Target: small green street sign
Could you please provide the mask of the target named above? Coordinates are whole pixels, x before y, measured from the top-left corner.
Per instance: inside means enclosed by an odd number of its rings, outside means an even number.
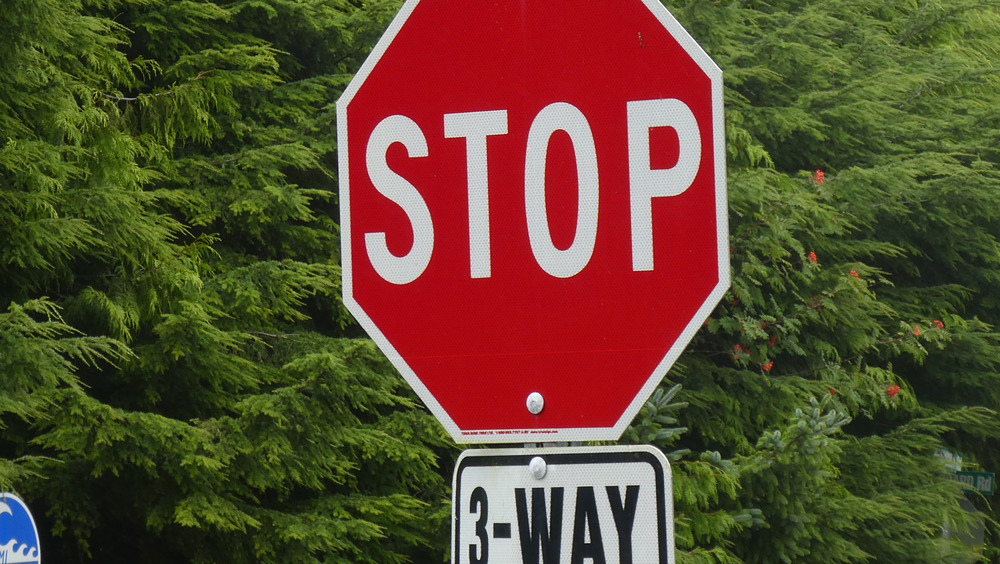
[[[949,478],[962,484],[967,491],[973,491],[983,495],[993,495],[995,488],[995,473],[991,472],[958,471],[950,474]]]

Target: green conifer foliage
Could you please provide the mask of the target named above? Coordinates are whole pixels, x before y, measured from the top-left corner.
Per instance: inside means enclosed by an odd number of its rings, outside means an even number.
[[[349,321],[339,301],[338,243],[333,193],[333,101],[393,11],[391,6],[360,7],[340,2],[53,1],[5,3],[0,9],[2,70],[11,78],[0,85],[0,121],[3,133],[0,243],[1,299],[8,305],[0,319],[0,487],[29,498],[42,532],[46,558],[53,561],[168,562],[399,562],[442,553],[447,533],[446,482],[438,457],[451,448],[442,431],[369,342],[346,339]]]
[[[996,191],[997,73],[996,2],[874,2],[848,0],[831,2],[670,3],[670,7],[726,72],[733,289],[681,360],[681,398],[690,404],[676,417],[689,431],[678,444],[694,451],[720,450],[742,477],[736,498],[719,500],[729,514],[756,508],[763,524],[713,536],[721,549],[745,562],[964,562],[973,554],[945,533],[976,522],[957,505],[963,494],[945,480],[940,449],[960,452],[972,468],[995,469],[998,421],[995,280],[997,253]],[[981,554],[996,559],[995,532]],[[984,498],[974,502],[989,513]]]
[[[9,0],[0,5],[0,319],[0,487],[28,498],[41,529],[47,560],[88,562],[440,562],[448,549],[448,481],[456,449],[341,306],[333,104],[400,5],[399,0]],[[943,478],[942,447],[962,455],[967,469],[1000,469],[1000,339],[1000,226],[996,209],[1000,130],[1000,4],[992,0],[921,1],[873,0],[699,2],[678,0],[667,5],[725,71],[733,287],[623,439],[660,446],[672,459],[679,563],[966,562],[976,555],[944,531],[959,531],[978,520],[958,506],[964,496],[991,517],[982,561],[1000,559],[996,509]]]

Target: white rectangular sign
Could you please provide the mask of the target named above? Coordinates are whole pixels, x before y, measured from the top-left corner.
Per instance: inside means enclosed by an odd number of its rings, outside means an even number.
[[[453,494],[452,564],[674,564],[674,542],[671,474],[667,458],[653,446],[628,446],[468,450],[459,457],[454,477]]]

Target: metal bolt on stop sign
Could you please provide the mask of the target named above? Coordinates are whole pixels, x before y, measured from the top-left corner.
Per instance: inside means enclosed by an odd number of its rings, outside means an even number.
[[[534,392],[529,394],[526,401],[526,406],[529,412],[534,415],[540,414],[544,408],[544,398],[539,392]]]

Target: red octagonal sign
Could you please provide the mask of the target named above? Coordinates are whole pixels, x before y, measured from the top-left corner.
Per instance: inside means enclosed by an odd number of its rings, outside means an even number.
[[[344,303],[459,443],[616,440],[729,286],[721,71],[657,0],[590,1],[548,0],[408,0],[338,103],[338,122]]]

